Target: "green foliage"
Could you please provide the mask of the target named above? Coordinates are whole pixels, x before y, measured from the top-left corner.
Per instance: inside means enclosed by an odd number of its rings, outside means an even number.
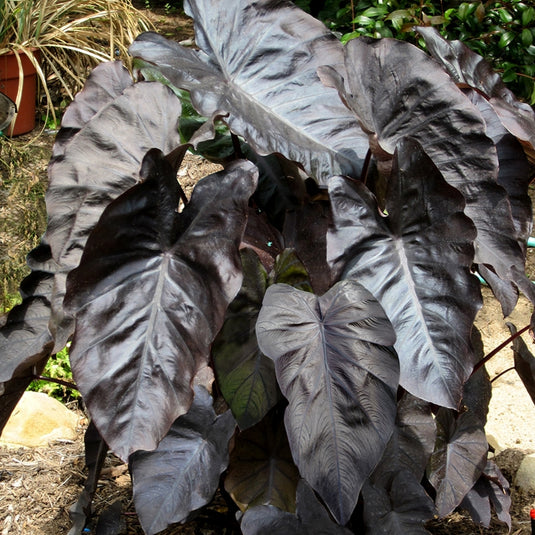
[[[4,293],[2,296],[2,300],[0,303],[0,314],[5,314],[15,306],[21,303],[22,299],[19,293]]]
[[[487,59],[501,75],[503,80],[515,94],[532,105],[535,104],[535,7],[521,0],[493,2],[454,2],[447,4],[425,0],[418,2],[411,0],[363,0],[352,2],[340,2],[334,0],[326,2],[320,16],[330,27],[342,33],[343,42],[362,35],[378,38],[385,37],[407,40],[424,48],[423,42],[418,40],[412,28],[417,25],[436,27],[444,37],[450,40],[460,39],[473,50]]]
[[[69,348],[68,346],[49,359],[43,372],[43,376],[68,382],[72,382],[72,374],[69,361]],[[42,392],[61,401],[69,401],[80,397],[79,392],[75,389],[69,388],[64,385],[44,380],[35,380],[29,385],[28,390]]]
[[[48,156],[48,149],[37,144],[30,146],[1,137],[0,142],[0,206],[2,207],[0,221],[0,279],[2,283],[0,303],[1,310],[7,311],[16,303],[12,302],[12,297],[17,291],[19,281],[30,272],[26,264],[26,256],[28,249],[37,245],[46,225],[44,194],[46,186],[46,166],[41,167],[35,163]]]

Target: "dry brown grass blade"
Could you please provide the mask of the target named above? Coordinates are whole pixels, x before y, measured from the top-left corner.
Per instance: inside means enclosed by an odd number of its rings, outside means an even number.
[[[10,50],[26,54],[36,68],[39,81],[46,100],[46,113],[56,119],[51,87],[56,87],[56,92],[71,100],[82,87],[90,69],[100,62],[120,57],[129,65],[128,46],[139,33],[154,28],[146,16],[134,8],[130,0],[4,0],[0,5],[0,54]],[[19,93],[22,93],[22,82],[19,86]]]

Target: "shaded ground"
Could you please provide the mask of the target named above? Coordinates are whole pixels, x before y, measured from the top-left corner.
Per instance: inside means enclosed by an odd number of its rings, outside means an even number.
[[[77,498],[84,482],[83,426],[76,441],[51,444],[48,448],[29,450],[0,448],[0,534],[49,535],[67,534],[70,528],[68,509]],[[23,171],[24,180],[18,186],[34,204],[20,206],[12,200],[21,196],[0,176],[0,221],[0,256],[9,257],[26,254],[28,246],[24,241],[25,229],[19,234],[7,231],[7,221],[21,221],[20,227],[26,229],[25,224],[33,225],[31,232],[38,236],[44,228],[45,220],[40,194],[46,185],[46,167],[53,136],[44,136],[32,143],[27,156],[10,153],[3,139],[1,157],[8,158]],[[503,451],[495,459],[509,481],[513,481],[520,462],[526,452],[535,451],[535,433],[529,423],[535,421],[535,409],[514,371],[509,372],[498,379],[494,384],[487,431],[494,436]],[[99,512],[119,500],[123,507],[124,534],[142,534],[132,503],[130,477],[125,465],[110,454],[100,482],[95,502],[95,510]],[[232,514],[222,496],[217,496],[213,504],[194,520],[183,526],[174,526],[161,533],[167,535],[205,535],[238,533]],[[485,306],[478,318],[478,325],[484,336],[487,352],[509,337],[498,304],[491,298],[489,290],[484,288]],[[432,524],[429,528],[435,535],[456,534],[460,535],[477,534],[495,535],[507,533],[507,528],[496,522],[488,529],[477,527],[465,516],[455,513],[446,519]],[[163,34],[178,41],[192,39],[191,24],[178,12],[161,7],[150,12],[151,19]],[[530,535],[529,509],[535,506],[535,494],[526,494],[512,487],[513,535]],[[191,188],[199,178],[216,170],[213,165],[188,155],[187,162],[180,171],[179,178],[185,189]],[[492,378],[512,365],[512,352],[506,348],[490,362],[488,368]],[[531,306],[522,298],[511,319],[520,328],[529,320]],[[530,249],[528,273],[535,275],[535,252]],[[12,275],[17,281],[22,278],[24,268]],[[32,136],[26,136],[16,142],[32,141]],[[1,273],[3,282],[7,284],[6,273]]]

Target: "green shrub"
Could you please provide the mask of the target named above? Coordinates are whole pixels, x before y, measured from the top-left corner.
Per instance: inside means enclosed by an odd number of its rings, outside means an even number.
[[[419,41],[413,29],[415,25],[436,27],[444,37],[450,40],[460,39],[473,50],[487,59],[501,75],[503,80],[515,94],[532,105],[535,104],[535,7],[521,0],[493,2],[461,2],[440,3],[429,0],[418,2],[411,0],[362,0],[353,2],[328,0],[319,16],[330,28],[341,33],[343,42],[362,35],[376,38],[389,37],[410,41],[425,48],[423,41]]]
[[[72,382],[72,374],[69,361],[69,347],[65,348],[49,359],[43,373],[43,377],[60,380],[66,382]],[[68,401],[81,397],[78,391],[63,384],[45,380],[33,380],[27,390],[42,392],[61,401]]]

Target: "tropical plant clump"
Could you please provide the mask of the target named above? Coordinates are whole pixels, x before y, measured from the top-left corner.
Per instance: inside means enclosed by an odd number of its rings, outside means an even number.
[[[80,500],[72,507],[73,533],[81,533],[89,519],[98,474],[108,448],[130,465],[136,509],[145,532],[151,535],[188,518],[211,501],[217,489],[232,499],[242,533],[427,533],[426,522],[463,506],[477,522],[488,527],[492,514],[509,526],[509,485],[489,456],[484,428],[491,391],[482,344],[473,323],[482,301],[476,271],[487,280],[508,316],[522,291],[535,302],[534,286],[524,273],[526,242],[532,228],[529,158],[535,144],[535,118],[530,106],[518,102],[484,60],[461,43],[445,41],[433,28],[418,28],[431,55],[404,41],[363,37],[343,45],[324,25],[288,1],[188,0],[183,7],[194,20],[197,49],[188,49],[151,32],[140,35],[130,48],[138,81],[134,82],[119,61],[98,66],[64,115],[49,167],[48,227],[39,246],[27,256],[32,272],[21,284],[22,303],[11,311],[1,332],[2,426],[28,383],[69,340],[72,372],[92,420],[86,438],[89,475]],[[191,149],[223,164],[224,169],[199,181],[187,197],[176,177],[185,152]],[[533,396],[533,358],[519,348],[517,370]]]

